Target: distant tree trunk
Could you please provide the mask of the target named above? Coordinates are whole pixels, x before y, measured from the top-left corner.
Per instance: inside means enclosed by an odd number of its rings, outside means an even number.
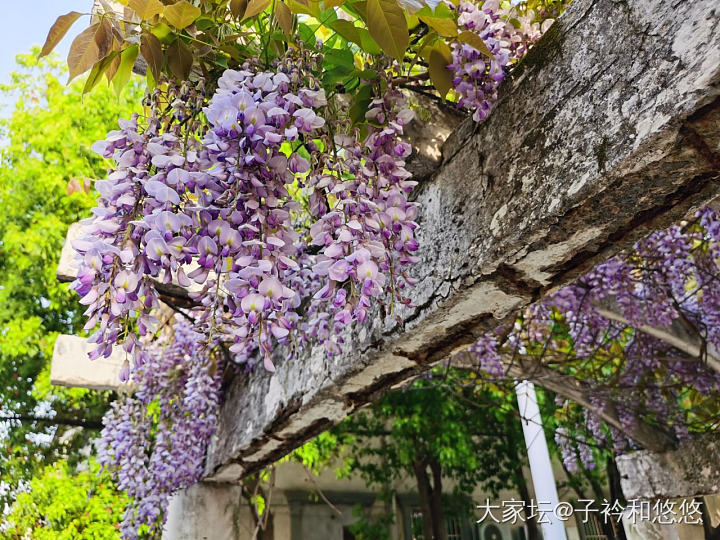
[[[606,469],[607,474],[611,500],[619,500],[623,507],[627,505],[627,502],[621,488],[620,475],[613,455],[607,458]],[[617,538],[620,540],[627,540],[624,528],[621,522],[619,522],[616,528],[617,532]]]
[[[524,511],[528,535],[528,540],[540,540],[540,537],[537,523],[535,517],[531,517],[528,507],[531,498],[527,483],[523,473],[521,462],[517,459],[514,474],[514,482],[521,498],[525,502]]]
[[[415,474],[420,500],[420,507],[423,519],[423,534],[424,540],[434,540],[434,531],[432,511],[432,505],[431,501],[432,497],[430,482],[427,472],[425,460],[416,460],[413,464],[413,469]]]
[[[711,518],[706,506],[704,499],[702,497],[698,497],[694,500],[700,503],[701,512],[703,525],[704,536],[705,540],[720,540],[720,526],[716,527],[712,527]]]
[[[447,540],[447,532],[442,504],[442,469],[440,463],[432,457],[430,460],[430,467],[432,471],[433,479],[433,483],[431,505],[433,517],[435,540]]]
[[[435,459],[426,457],[413,463],[413,467],[420,497],[421,511],[423,515],[423,528],[424,540],[447,540],[447,535],[442,504],[442,467]],[[432,474],[432,483],[427,471],[429,466]]]

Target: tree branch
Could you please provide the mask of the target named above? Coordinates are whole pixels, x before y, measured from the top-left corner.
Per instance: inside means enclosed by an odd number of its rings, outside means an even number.
[[[79,427],[87,429],[101,430],[103,426],[102,421],[56,417],[53,418],[30,415],[16,414],[18,415],[0,415],[0,421],[9,421],[14,420],[22,422],[39,422],[57,425],[63,425]]]

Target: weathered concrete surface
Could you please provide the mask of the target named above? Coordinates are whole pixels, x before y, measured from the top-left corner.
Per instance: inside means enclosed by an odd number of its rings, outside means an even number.
[[[119,376],[126,354],[121,347],[114,347],[112,355],[106,359],[102,357],[92,361],[87,357],[94,345],[87,342],[85,338],[69,335],[59,335],[56,340],[51,363],[50,382],[54,385],[88,388],[99,390],[116,390],[129,387],[121,383]]]
[[[290,363],[279,361],[274,376],[261,370],[238,378],[227,390],[218,430],[208,452],[207,473],[212,480],[233,480],[278,458],[378,395],[387,387],[402,382],[472,342],[477,335],[513,311],[537,299],[651,231],[680,218],[717,195],[720,138],[720,11],[715,0],[670,3],[659,0],[576,0],[515,71],[489,121],[479,126],[467,121],[443,145],[444,162],[432,178],[419,186],[421,263],[414,272],[421,282],[410,293],[415,307],[384,316],[378,312],[367,324],[348,333],[342,355],[328,359],[320,349]]]
[[[622,490],[627,499],[667,499],[700,496],[720,493],[720,435],[712,433],[695,438],[672,451],[661,453],[641,451],[617,457],[617,464],[621,477]]]
[[[80,259],[76,257],[76,253],[72,246],[73,242],[80,239],[84,236],[82,223],[72,223],[69,228],[65,239],[56,271],[56,277],[61,282],[70,282],[75,279],[79,270]]]
[[[163,540],[224,540],[251,539],[253,529],[247,530],[252,522],[245,502],[242,497],[240,486],[222,486],[200,482],[174,495],[170,500],[167,519],[162,536]]]

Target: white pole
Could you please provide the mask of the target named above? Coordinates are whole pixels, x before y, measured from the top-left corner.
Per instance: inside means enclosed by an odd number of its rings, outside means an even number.
[[[538,505],[538,520],[545,540],[567,540],[564,524],[554,515],[553,510],[559,505],[559,499],[549,453],[542,426],[542,422],[533,383],[526,381],[516,384],[516,392],[533,484],[536,501]]]

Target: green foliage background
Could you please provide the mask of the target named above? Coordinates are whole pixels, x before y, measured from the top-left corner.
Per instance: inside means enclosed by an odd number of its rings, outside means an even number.
[[[18,415],[99,420],[112,397],[112,393],[54,387],[49,384],[49,367],[56,336],[61,333],[81,333],[82,327],[81,310],[74,293],[56,280],[55,271],[69,224],[88,216],[96,195],[81,189],[69,194],[68,185],[72,180],[83,186],[85,179],[103,178],[109,164],[90,150],[91,144],[117,126],[117,121],[140,107],[142,91],[134,81],[119,98],[103,84],[90,96],[81,97],[83,80],[65,87],[67,75],[64,63],[53,57],[39,61],[35,50],[17,57],[17,68],[10,83],[0,87],[0,102],[12,104],[0,122],[0,234],[0,402],[0,416],[5,418]],[[37,487],[54,474],[69,475],[82,455],[78,452],[98,432],[48,422],[0,420],[0,507],[13,502],[18,487],[41,475],[29,485]],[[43,468],[60,459],[69,460],[48,472]]]
[[[118,525],[122,518],[125,500],[125,496],[117,491],[107,471],[101,473],[98,463],[91,459],[88,470],[73,471],[64,460],[46,468],[30,482],[29,491],[21,493],[17,498],[7,519],[6,537],[14,539],[26,538],[30,537],[34,540],[74,540],[82,538],[98,540],[112,540],[119,539]]]

